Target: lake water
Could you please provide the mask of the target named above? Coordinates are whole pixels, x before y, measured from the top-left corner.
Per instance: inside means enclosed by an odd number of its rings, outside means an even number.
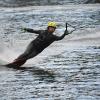
[[[78,28],[78,29],[71,34],[67,36],[61,41],[55,42],[46,49],[40,54],[36,57],[30,60],[24,65],[21,67],[25,67],[22,69],[17,69],[7,68],[0,65],[0,100],[100,100],[100,4],[93,4],[83,5],[79,5],[49,6],[34,6],[11,8],[5,8],[1,7],[0,12],[0,22],[1,20],[0,28],[1,32],[0,33],[0,64],[10,62],[16,58],[20,54],[24,51],[29,42],[37,36],[33,33],[23,33],[21,30],[22,27],[27,27],[37,29],[45,29],[47,25],[47,22],[53,20],[59,23],[61,25],[57,29],[55,34],[60,35],[64,33],[65,27],[65,21]],[[69,26],[68,30],[70,31],[74,29]]]

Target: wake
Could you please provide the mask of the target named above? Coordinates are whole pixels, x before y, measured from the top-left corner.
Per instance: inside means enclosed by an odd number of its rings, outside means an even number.
[[[74,33],[67,37],[66,37],[65,41],[68,45],[69,42],[71,45],[75,45],[76,44],[78,46],[83,46],[81,45],[88,46],[100,46],[100,30],[92,30],[90,31],[86,32],[88,31],[83,32],[79,31],[79,34],[74,34]]]

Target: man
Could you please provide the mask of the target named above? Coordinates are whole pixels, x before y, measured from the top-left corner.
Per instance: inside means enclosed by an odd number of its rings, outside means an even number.
[[[67,30],[67,26],[66,25],[66,29],[63,35],[61,36],[57,36],[53,34],[57,26],[58,25],[54,22],[50,22],[49,21],[48,26],[46,30],[35,30],[27,28],[24,28],[25,31],[38,34],[37,38],[35,40],[31,41],[31,42],[28,46],[25,52],[16,59],[15,58],[14,62],[11,63],[6,65],[6,66],[10,67],[14,66],[12,67],[19,67],[24,64],[27,60],[36,56],[40,53],[47,47],[52,43],[55,41],[62,40],[65,36],[69,34]]]

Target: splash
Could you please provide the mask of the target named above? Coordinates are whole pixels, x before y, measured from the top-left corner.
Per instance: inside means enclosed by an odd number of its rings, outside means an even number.
[[[3,45],[5,44],[1,43],[0,44],[0,63],[5,63],[3,64],[10,62],[19,55],[18,54],[18,53],[14,51],[14,49],[10,47],[10,48]],[[1,41],[0,40],[0,42],[1,42]]]

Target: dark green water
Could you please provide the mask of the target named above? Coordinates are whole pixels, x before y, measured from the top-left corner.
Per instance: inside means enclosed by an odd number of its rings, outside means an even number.
[[[75,4],[86,4],[91,3],[89,4],[95,3],[93,4],[98,3],[100,3],[100,0],[41,0],[43,1],[39,0],[0,0],[0,6],[3,7],[14,7],[27,6],[38,6],[43,5],[41,6],[46,5],[62,5]]]

